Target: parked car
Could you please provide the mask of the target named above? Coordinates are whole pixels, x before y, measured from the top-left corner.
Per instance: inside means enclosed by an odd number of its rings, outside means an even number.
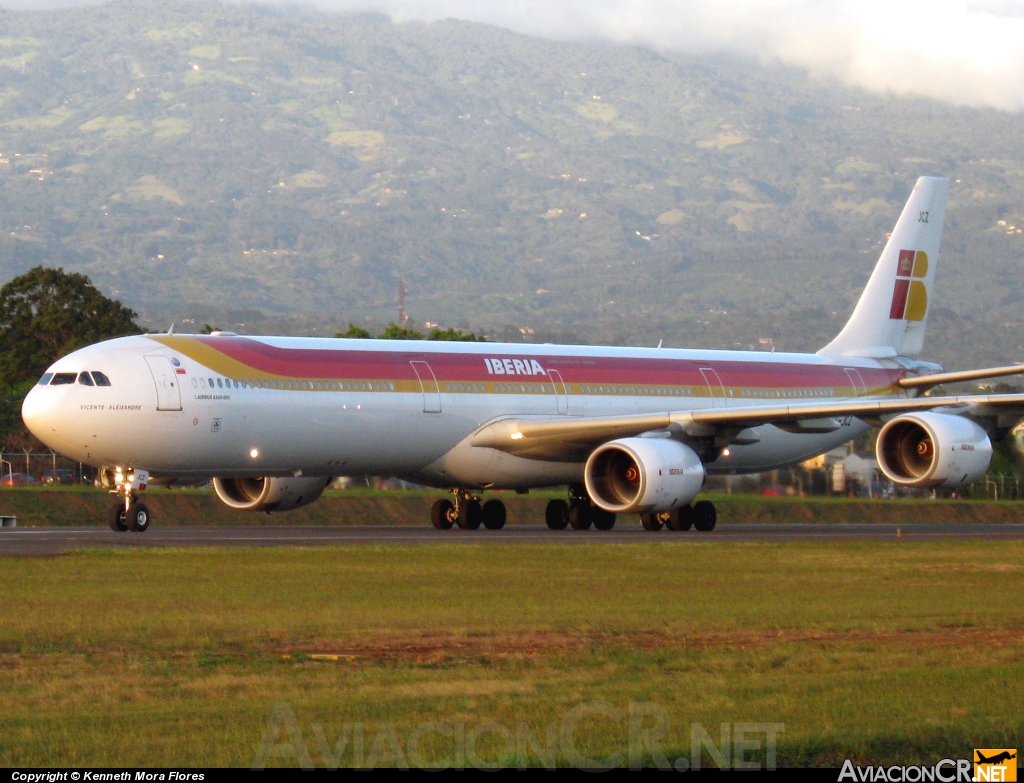
[[[42,474],[41,481],[47,484],[73,484],[78,483],[78,476],[77,471],[70,469],[62,469],[61,468],[48,470]]]
[[[25,473],[4,473],[0,478],[0,486],[21,486],[34,484],[39,482],[32,476]]]

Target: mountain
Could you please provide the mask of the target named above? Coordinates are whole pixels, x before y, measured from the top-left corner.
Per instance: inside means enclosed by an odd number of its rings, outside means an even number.
[[[485,328],[495,335],[795,348],[815,348],[827,342],[849,312],[917,176],[940,173],[954,179],[937,289],[935,356],[955,366],[950,346],[965,341],[997,362],[1024,357],[1018,334],[1024,297],[1024,119],[1006,114],[861,92],[778,66],[659,53],[644,48],[548,41],[474,23],[397,24],[377,15],[333,15],[248,5],[120,0],[109,4],[47,11],[0,11],[0,278],[5,280],[41,262],[87,273],[101,287],[161,326],[175,316],[216,317],[260,332],[287,319],[297,332],[319,332],[343,323],[394,320],[399,279],[409,291],[406,307],[415,320]]]

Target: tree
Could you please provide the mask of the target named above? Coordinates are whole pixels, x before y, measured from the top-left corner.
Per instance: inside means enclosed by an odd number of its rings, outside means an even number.
[[[208,323],[205,323],[203,328],[200,333],[201,334],[207,335],[211,334],[216,331],[221,331],[221,329]]]
[[[338,338],[361,339],[368,339],[372,337],[369,331],[363,328],[356,326],[350,322],[347,331],[336,333],[335,337]]]
[[[460,330],[451,327],[444,330],[436,328],[431,331],[426,339],[437,341],[454,341],[477,342],[487,342],[486,338],[482,336],[476,336],[474,332],[465,333]]]
[[[38,266],[0,288],[0,437],[7,446],[38,447],[23,425],[20,413],[22,402],[40,374],[57,359],[79,348],[106,339],[142,331],[134,322],[135,312],[99,292],[84,275]]]
[[[408,327],[401,327],[392,321],[378,337],[378,339],[413,340],[421,340],[425,337],[420,333]]]
[[[85,275],[39,266],[0,287],[0,383],[7,386],[35,378],[57,359],[76,349],[106,339],[142,331],[134,322],[137,314],[117,301],[107,298],[94,287]]]

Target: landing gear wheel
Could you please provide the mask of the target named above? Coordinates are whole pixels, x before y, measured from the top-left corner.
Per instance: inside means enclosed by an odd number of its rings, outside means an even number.
[[[454,504],[448,499],[443,498],[438,500],[432,505],[431,512],[431,520],[432,524],[435,529],[444,530],[449,529],[453,526]]]
[[[479,501],[473,500],[468,500],[459,504],[457,523],[460,529],[466,529],[475,530],[480,527],[482,520],[482,509]]]
[[[506,520],[506,509],[503,502],[497,499],[493,499],[486,502],[482,508],[482,517],[484,527],[490,530],[498,530],[504,527]]]
[[[641,523],[644,530],[655,532],[661,530],[663,525],[657,514],[654,513],[640,514]]]
[[[546,507],[545,518],[548,528],[554,530],[563,530],[567,527],[568,521],[568,505],[564,500],[556,499],[549,502]]]
[[[148,529],[150,522],[150,514],[147,506],[141,503],[132,503],[124,514],[130,531],[142,533]]]
[[[605,531],[613,529],[616,521],[616,514],[596,507],[591,507],[591,515],[594,526],[597,530]]]
[[[111,507],[108,516],[108,524],[112,531],[119,532],[125,532],[129,529],[126,520],[125,507],[124,503],[119,502]]]
[[[568,522],[571,527],[576,530],[585,530],[590,528],[593,522],[593,516],[590,504],[584,500],[573,500],[568,511]]]
[[[710,501],[702,500],[693,505],[693,525],[697,531],[708,532],[713,530],[717,521],[717,512],[714,505]]]
[[[671,512],[670,513],[666,525],[670,531],[689,531],[693,525],[694,513],[693,508],[689,504]]]

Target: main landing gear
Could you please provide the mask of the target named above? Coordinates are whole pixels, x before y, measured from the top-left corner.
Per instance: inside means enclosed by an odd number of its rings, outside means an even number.
[[[506,510],[503,502],[496,499],[489,500],[484,504],[468,490],[458,489],[453,491],[453,499],[438,499],[433,505],[431,511],[431,521],[434,529],[449,529],[456,525],[461,529],[476,530],[482,525],[488,530],[498,530],[504,527],[506,520]]]
[[[553,530],[563,530],[569,527],[576,530],[586,530],[593,527],[598,530],[612,530],[616,521],[616,515],[600,508],[593,504],[581,485],[571,485],[569,491],[569,502],[558,499],[548,502],[545,514],[545,520],[548,527]]]
[[[125,532],[129,530],[140,533],[146,531],[150,525],[151,517],[148,507],[137,500],[137,492],[145,489],[149,475],[144,471],[135,471],[118,469],[114,478],[114,487],[110,492],[119,496],[120,500],[110,508],[108,515],[108,524],[114,532]]]
[[[693,528],[698,531],[709,532],[714,529],[717,521],[717,512],[713,503],[703,499],[692,506],[688,504],[678,509],[668,512],[644,514],[640,515],[642,525],[645,530],[652,531],[659,531],[664,527],[671,531],[687,531]]]
[[[503,502],[494,498],[482,504],[480,499],[467,489],[452,490],[452,499],[437,499],[431,509],[431,521],[434,528],[444,530],[457,526],[462,529],[475,530],[481,527],[491,530],[502,530],[506,521],[506,510]],[[571,485],[568,501],[560,499],[551,500],[547,505],[545,513],[546,526],[553,530],[587,530],[593,528],[600,531],[612,530],[616,522],[616,514],[604,510],[593,504],[582,485]],[[657,531],[666,528],[671,531],[687,531],[691,529],[707,533],[716,527],[717,514],[714,504],[706,500],[668,512],[639,515],[644,530]]]

